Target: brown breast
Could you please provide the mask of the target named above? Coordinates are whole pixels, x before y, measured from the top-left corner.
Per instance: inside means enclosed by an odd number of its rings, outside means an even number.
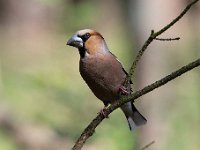
[[[80,60],[80,73],[81,75],[96,97],[105,102],[109,103],[113,101],[118,99],[118,90],[120,86],[121,85],[122,85],[124,81],[126,76],[122,68],[122,65],[116,60],[115,56],[109,53],[110,54],[99,54],[98,57],[94,55]]]

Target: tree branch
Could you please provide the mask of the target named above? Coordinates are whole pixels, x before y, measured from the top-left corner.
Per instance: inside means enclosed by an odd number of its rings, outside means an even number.
[[[112,104],[104,111],[105,115],[106,116],[107,116],[116,109],[122,105],[129,101],[133,101],[138,98],[148,93],[172,80],[189,71],[195,68],[196,67],[200,66],[200,59],[197,59],[197,60],[186,65],[172,73],[161,79],[157,81],[152,84],[147,86],[140,90],[135,92],[132,94],[128,96],[122,96],[119,100]],[[130,81],[135,71],[138,62],[147,48],[150,43],[154,40],[160,35],[171,27],[184,16],[191,7],[193,5],[199,1],[200,0],[195,0],[190,3],[187,6],[180,14],[178,17],[177,17],[170,23],[157,32],[155,32],[152,30],[150,35],[146,42],[144,43],[143,47],[139,51],[134,62],[133,63],[131,67],[125,83],[125,85]],[[73,147],[72,150],[79,150],[81,149],[88,138],[94,134],[95,129],[105,118],[102,114],[98,114],[92,121],[85,129],[80,136]]]
[[[149,45],[154,40],[160,35],[170,28],[184,16],[188,11],[191,7],[193,5],[199,1],[200,0],[195,0],[193,1],[186,6],[186,7],[174,20],[164,27],[157,32],[154,32],[154,30],[152,30],[150,35],[148,39],[146,41],[142,47],[139,51],[131,67],[128,75],[125,82],[125,85],[126,87],[133,76],[134,73],[136,68],[137,64],[141,58],[145,51]]]
[[[127,102],[132,100],[132,101],[148,93],[172,80],[193,69],[196,67],[200,66],[200,58],[195,61],[190,63],[175,71],[161,79],[157,81],[152,84],[147,86],[140,90],[135,92],[129,96],[124,96],[120,98],[121,99],[117,101],[104,110],[105,116],[107,116],[116,109]],[[101,123],[103,119],[105,119],[104,115],[100,114],[98,114],[96,118],[91,122],[83,132],[72,149],[73,150],[80,150],[88,138],[93,135],[94,132],[96,127]]]

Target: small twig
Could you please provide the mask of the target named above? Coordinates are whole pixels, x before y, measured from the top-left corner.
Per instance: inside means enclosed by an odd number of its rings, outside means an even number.
[[[193,1],[187,5],[185,9],[181,12],[179,16],[177,17],[171,22],[163,28],[154,34],[155,38],[156,37],[160,35],[171,27],[183,17],[191,7],[192,6],[200,0],[195,0]]]
[[[128,74],[124,84],[124,86],[127,86],[129,82],[130,82],[133,75],[135,71],[136,67],[136,66],[138,62],[142,56],[144,52],[147,48],[149,44],[153,41],[154,37],[153,39],[154,31],[155,30],[151,30],[151,33],[149,37],[146,41],[141,49],[139,50],[137,55],[130,69],[129,74]]]
[[[151,142],[139,150],[144,150],[148,148],[156,142],[154,141]]]
[[[155,40],[162,41],[169,41],[180,40],[180,37],[176,37],[178,38],[155,38]]]

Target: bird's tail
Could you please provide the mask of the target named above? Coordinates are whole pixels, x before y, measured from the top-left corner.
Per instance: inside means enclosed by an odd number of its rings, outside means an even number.
[[[136,108],[132,103],[133,102],[129,102],[127,103],[122,106],[121,107],[121,108],[125,115],[128,121],[129,126],[130,130],[133,130],[135,127],[145,124],[147,121],[139,112]]]

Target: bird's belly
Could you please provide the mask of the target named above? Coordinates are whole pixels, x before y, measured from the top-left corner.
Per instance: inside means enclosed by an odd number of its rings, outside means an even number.
[[[104,78],[106,77],[101,76],[97,76],[81,74],[83,78],[96,97],[103,101],[104,102],[110,103],[113,102],[113,101],[118,99],[118,89],[120,85],[121,84],[116,84],[115,82],[114,86],[112,80],[109,80],[109,81]]]
[[[123,83],[125,79],[126,76],[122,69],[121,65],[118,64],[118,60],[113,62],[105,57],[101,59],[99,58],[94,58],[96,57],[85,60],[81,60],[80,62],[80,66],[79,70],[81,75],[89,87],[95,95],[98,98],[104,102],[109,102],[107,103],[113,102],[113,101],[118,99],[119,97],[119,93],[118,95],[119,88]]]
[[[103,101],[104,102],[110,103],[118,99],[119,97],[118,91],[121,84],[121,81],[115,79],[114,74],[110,75],[109,73],[100,73],[89,71],[89,72],[84,70],[80,71],[81,75],[85,81],[96,97]],[[109,75],[109,79],[108,77]]]

